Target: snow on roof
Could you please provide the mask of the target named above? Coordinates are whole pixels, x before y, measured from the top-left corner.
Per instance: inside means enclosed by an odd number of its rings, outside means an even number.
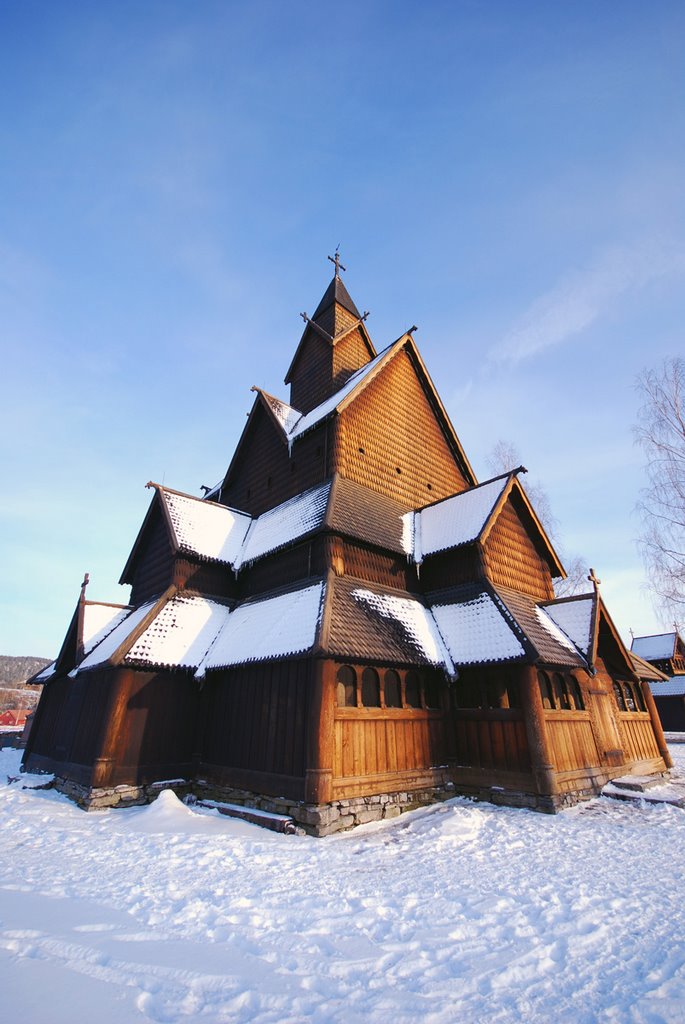
[[[241,605],[230,613],[212,647],[198,669],[197,674],[200,678],[208,670],[303,653],[314,645],[322,607],[323,583],[319,582],[309,587]]]
[[[560,645],[575,654],[578,653],[575,645],[569,637],[556,623],[547,612],[549,610],[536,605],[535,610],[536,618],[544,630]]]
[[[210,560],[231,564],[235,562],[252,520],[249,515],[221,505],[209,503],[202,499],[180,494],[159,488],[165,502],[180,549]]]
[[[543,610],[553,621],[573,642],[585,655],[589,654],[592,641],[592,633],[594,602],[594,594],[589,594],[581,599],[560,600],[543,606]]]
[[[288,404],[264,392],[261,392],[262,396],[269,406],[279,422],[285,433],[288,435],[295,425],[302,416],[301,412]]]
[[[286,431],[290,441],[293,441],[327,417],[378,365],[394,346],[390,345],[377,356],[353,374],[341,389],[309,412],[301,416],[294,426]]]
[[[681,696],[685,695],[685,675],[676,675],[665,681],[649,681],[649,685],[651,689],[652,693],[655,697],[664,696]]]
[[[126,664],[139,664],[170,667],[197,668],[228,618],[230,610],[225,605],[197,596],[177,595],[165,604],[147,628],[135,642],[124,659]]]
[[[236,568],[244,564],[255,560],[265,554],[289,543],[321,525],[325,516],[331,485],[330,479],[324,484],[303,493],[261,514],[252,524],[248,532],[239,557],[236,561]]]
[[[465,491],[436,503],[408,516],[413,516],[414,530],[414,558],[419,564],[426,555],[456,547],[474,541],[482,531],[495,505],[510,480],[507,476]]]
[[[415,599],[407,597],[375,593],[362,587],[352,591],[352,596],[357,602],[370,608],[384,619],[389,620],[400,628],[404,638],[408,638],[430,664],[445,666],[450,674],[454,674],[454,666],[449,652],[437,627],[430,610]]]
[[[673,657],[675,648],[676,632],[671,632],[658,635],[635,637],[632,642],[630,650],[645,660],[658,660],[667,659]]]
[[[156,601],[149,601],[129,613],[84,659],[69,675],[74,675],[83,670],[95,667],[108,661],[118,648],[122,645],[153,607]]]
[[[38,674],[34,676],[33,683],[42,683],[53,676],[56,665],[56,661],[53,661],[44,667]]]
[[[119,607],[111,605],[92,602],[86,602],[84,606],[83,623],[83,634],[82,638],[84,655],[87,655],[132,612],[130,607]]]
[[[470,599],[462,602],[432,606],[432,612],[441,634],[455,664],[464,665],[507,660],[522,657],[525,653],[524,648],[502,611],[489,594],[484,591]]]

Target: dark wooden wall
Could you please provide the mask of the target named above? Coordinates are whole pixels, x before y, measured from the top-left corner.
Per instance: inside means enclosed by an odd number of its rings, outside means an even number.
[[[203,722],[201,774],[210,781],[269,794],[303,798],[306,764],[307,710],[312,684],[313,662],[305,660],[253,664],[208,674],[203,691]]]

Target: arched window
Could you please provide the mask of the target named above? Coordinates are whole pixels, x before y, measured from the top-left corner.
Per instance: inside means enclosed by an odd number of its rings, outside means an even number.
[[[564,677],[559,673],[554,673],[553,678],[553,692],[557,709],[565,710],[569,710],[570,706],[569,698]]]
[[[415,670],[411,670],[406,673],[405,680],[405,699],[407,707],[417,708],[421,708],[420,679],[419,675]]]
[[[639,710],[643,712],[647,711],[646,705],[643,694],[642,689],[642,684],[638,682],[633,685],[633,688],[637,705]]]
[[[362,705],[365,707],[380,707],[380,683],[378,674],[375,669],[366,667],[362,673]]]
[[[584,703],[579,683],[573,675],[569,675],[567,680],[568,684],[568,688],[574,708],[580,711],[584,710]]]
[[[622,687],[618,681],[614,680],[612,684],[617,705],[620,711],[625,712],[627,711],[626,703]]]
[[[426,707],[433,709],[438,709],[441,707],[440,694],[440,689],[436,679],[432,678],[428,678],[425,683],[424,691],[425,695]]]
[[[633,692],[630,684],[625,681],[621,681],[620,685],[621,685],[625,697],[625,701],[628,711],[633,712],[637,711],[637,707],[635,701]]]
[[[538,671],[538,681],[543,707],[544,708],[549,710],[554,709],[555,705],[550,682],[548,675],[542,671]]]
[[[384,690],[385,706],[391,708],[399,708],[402,706],[400,677],[395,670],[390,669],[385,672],[384,677]]]
[[[337,676],[337,704],[341,707],[357,707],[356,682],[356,671],[350,666],[344,665],[338,669]]]

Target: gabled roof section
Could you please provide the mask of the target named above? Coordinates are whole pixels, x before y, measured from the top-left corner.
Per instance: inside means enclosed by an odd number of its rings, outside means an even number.
[[[522,502],[525,514],[535,535],[534,540],[548,562],[552,576],[565,576],[565,571],[544,528],[528,499],[517,475],[523,467],[407,514],[405,523],[415,561],[420,564],[425,557],[478,541],[483,544],[512,493]]]
[[[631,644],[631,652],[648,661],[655,660],[666,660],[675,656],[678,635],[675,631],[662,634],[634,637]]]
[[[552,602],[542,602],[541,606],[547,614],[575,645],[591,663],[594,659],[594,654],[596,643],[598,603],[595,592],[556,599]]]
[[[500,505],[500,500],[510,482],[510,476],[494,479],[408,514],[408,519],[411,523],[410,529],[413,536],[413,556],[416,563],[421,563],[425,556],[471,543],[480,537],[494,512]]]
[[[533,597],[503,586],[493,586],[492,589],[525,636],[530,654],[529,660],[535,663],[543,663],[565,667],[588,668],[588,661],[575,644],[547,613],[546,607],[538,604]]]
[[[631,650],[630,656],[634,671],[641,680],[646,680],[650,682],[663,682],[669,680],[669,676],[635,654]],[[685,691],[685,678],[681,677],[684,689]]]
[[[239,556],[244,541],[252,521],[250,515],[220,504],[211,502],[153,484],[157,490],[171,527],[173,545],[175,550],[192,554],[204,560],[233,565]]]

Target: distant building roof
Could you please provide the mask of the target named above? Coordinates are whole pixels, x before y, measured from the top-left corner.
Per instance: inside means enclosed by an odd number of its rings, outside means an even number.
[[[649,682],[652,693],[655,697],[678,696],[685,696],[685,675],[675,675],[665,681]]]
[[[647,661],[668,659],[674,656],[677,635],[676,631],[662,634],[638,637],[634,638],[631,645],[631,651]]]

